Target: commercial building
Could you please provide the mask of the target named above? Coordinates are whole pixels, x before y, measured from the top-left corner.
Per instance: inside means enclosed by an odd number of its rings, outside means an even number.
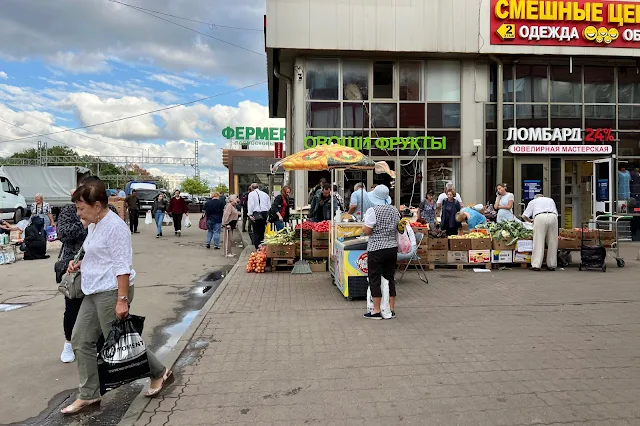
[[[222,163],[228,169],[229,183],[229,189],[231,194],[243,194],[253,182],[261,185],[262,189],[270,194],[275,192],[279,192],[283,184],[284,174],[281,169],[277,174],[271,174],[271,165],[277,160],[274,160],[274,150],[223,149],[222,154]]]
[[[466,203],[494,202],[496,183],[505,182],[516,197],[516,214],[539,191],[556,200],[562,225],[577,226],[597,212],[625,209],[631,195],[640,196],[640,178],[629,175],[640,163],[640,1],[436,0],[409,1],[405,0],[267,0],[266,31],[270,115],[288,118],[287,152],[297,152],[312,144],[337,142],[355,145],[376,160],[386,160],[397,175],[393,197],[395,203],[416,205],[429,188],[439,194],[445,182],[452,180]],[[317,177],[297,172],[292,175],[296,194],[304,194]],[[347,173],[346,187],[365,177],[369,186],[386,180],[370,173]],[[348,137],[370,138],[370,145]]]

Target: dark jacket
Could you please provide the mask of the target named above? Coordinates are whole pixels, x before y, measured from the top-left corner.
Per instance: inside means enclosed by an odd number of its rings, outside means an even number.
[[[313,199],[309,213],[309,217],[317,221],[331,220],[338,208],[337,202],[334,199],[333,211],[333,215],[331,209],[331,196],[324,198],[321,189]]]
[[[152,210],[152,214],[156,215],[155,214],[155,212],[159,210],[163,212],[167,212],[168,206],[168,202],[164,199],[160,200],[156,199],[153,204]]]
[[[137,196],[138,195],[130,194],[132,195],[127,196],[125,200],[129,210],[140,210],[140,202]]]
[[[58,217],[56,229],[58,237],[62,243],[62,246],[59,258],[60,260],[69,261],[78,253],[87,235],[87,230],[86,230],[77,214],[77,210],[75,204],[68,204],[61,209]]]
[[[169,213],[183,214],[188,213],[188,208],[186,202],[182,197],[178,198],[172,197],[169,203],[168,212]]]
[[[269,221],[273,223],[277,222],[279,220],[277,214],[277,213],[281,213],[283,217],[283,222],[288,222],[290,217],[291,202],[288,198],[286,201],[287,205],[285,209],[284,207],[284,202],[282,194],[278,194],[275,198],[272,204],[271,208],[269,212]],[[284,214],[282,214],[283,210],[284,209]]]
[[[222,223],[222,220],[225,206],[225,202],[219,199],[211,199],[205,203],[204,209],[207,220],[216,223]]]
[[[462,224],[456,221],[455,218],[456,213],[460,211],[461,209],[460,203],[455,199],[450,202],[447,198],[442,202],[441,211],[441,222],[440,229],[446,229],[461,228]],[[447,206],[449,206],[452,205],[453,209],[451,215],[447,211]]]
[[[44,229],[44,219],[38,216],[34,216],[31,221],[31,223],[25,230],[25,236],[24,241],[25,245],[24,260],[28,260],[45,259],[50,257],[46,255],[46,232]]]

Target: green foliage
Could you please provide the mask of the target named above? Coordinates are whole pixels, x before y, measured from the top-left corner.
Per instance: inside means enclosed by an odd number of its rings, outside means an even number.
[[[226,184],[220,183],[214,189],[214,191],[228,195],[229,195],[229,190]]]
[[[209,193],[209,184],[207,180],[201,178],[194,177],[190,178],[186,178],[182,183],[180,188],[181,192],[185,192],[194,195],[203,195]]]

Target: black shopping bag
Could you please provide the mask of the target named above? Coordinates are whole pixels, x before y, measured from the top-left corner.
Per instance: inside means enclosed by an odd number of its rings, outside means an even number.
[[[98,366],[101,394],[133,381],[150,376],[150,370],[146,346],[141,337],[145,318],[138,316],[132,315],[123,320],[116,319],[112,324],[111,330],[98,354]]]

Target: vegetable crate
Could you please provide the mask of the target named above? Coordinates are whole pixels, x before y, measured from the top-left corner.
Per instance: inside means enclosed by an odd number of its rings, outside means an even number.
[[[296,252],[295,245],[266,245],[266,252],[267,258],[295,258]]]

